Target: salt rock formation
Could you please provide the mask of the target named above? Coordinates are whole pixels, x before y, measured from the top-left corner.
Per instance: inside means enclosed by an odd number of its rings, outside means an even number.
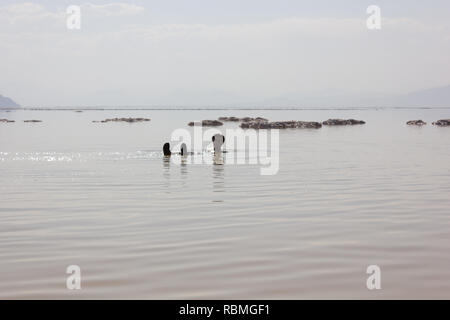
[[[441,126],[450,126],[450,119],[443,119],[439,120],[435,122],[431,123],[434,125]]]
[[[268,119],[266,119],[261,117],[253,118],[249,117],[246,117],[239,119],[243,122],[268,122]]]
[[[410,120],[409,122],[408,120],[406,124],[409,125],[415,125],[420,126],[428,124],[422,120]]]
[[[331,125],[329,126],[338,125],[354,125],[365,124],[365,122],[361,120],[349,119],[328,119],[321,124],[326,125]]]
[[[196,122],[189,122],[188,125],[189,126],[199,125],[204,126],[221,126],[224,124],[220,121],[216,120],[204,120],[200,122],[202,123]]]
[[[39,123],[43,121],[39,120],[25,120],[22,122],[29,123]]]
[[[240,120],[239,118],[235,117],[219,117],[218,119],[219,121],[230,122],[239,122]]]
[[[16,122],[14,120],[2,119],[0,119],[0,122],[7,123],[11,123]]]
[[[280,121],[274,122],[254,121],[249,122],[245,122],[241,123],[240,127],[246,129],[244,128],[259,129],[286,129],[293,128],[291,129],[298,128],[310,128],[317,129],[322,127],[322,124],[318,122],[293,121]]]

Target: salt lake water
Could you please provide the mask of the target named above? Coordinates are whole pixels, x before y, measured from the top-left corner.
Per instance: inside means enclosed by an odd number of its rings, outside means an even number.
[[[431,126],[431,121],[450,118],[450,109],[436,109],[333,109],[311,110],[85,110],[80,113],[69,110],[36,110],[0,111],[0,117],[17,121],[13,123],[0,123],[0,299],[22,298],[63,299],[98,298],[178,299],[337,299],[450,298],[450,127]],[[259,116],[274,120],[322,121],[332,118],[352,118],[366,120],[366,125],[279,130],[279,169],[276,175],[261,175],[259,164],[213,164],[176,163],[163,157],[162,146],[177,128],[189,129],[187,123],[194,120],[215,119],[221,116]],[[70,265],[81,266],[82,290],[68,290],[66,268]],[[368,290],[366,268],[370,265],[378,265],[382,273],[380,290]],[[115,117],[145,117],[153,120],[141,123],[95,123],[91,121]],[[406,120],[423,119],[429,124],[422,127],[406,126]],[[227,123],[218,129],[237,128],[237,123]],[[43,123],[23,123],[31,119],[42,119]],[[213,157],[212,153],[204,152],[203,157]]]

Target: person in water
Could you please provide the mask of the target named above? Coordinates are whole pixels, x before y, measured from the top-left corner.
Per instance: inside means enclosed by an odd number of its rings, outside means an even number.
[[[225,137],[221,134],[217,134],[212,137],[212,139],[214,146],[214,152],[217,153],[222,153],[221,147],[225,141]],[[163,154],[168,157],[172,155],[172,153],[170,149],[170,143],[165,143],[163,146]],[[186,156],[193,153],[188,153],[186,144],[182,142],[180,149],[180,153],[178,153],[182,156]]]
[[[188,155],[187,148],[187,147],[185,143],[182,143],[181,146],[180,151],[180,155],[182,156],[186,156]]]
[[[214,152],[216,153],[220,153],[222,152],[221,148],[223,144],[225,141],[225,137],[221,134],[215,134],[212,138],[213,143],[214,147]]]
[[[170,145],[169,143],[165,143],[163,147],[163,150],[164,156],[171,156]]]
[[[164,156],[171,156],[172,154],[171,150],[170,149],[170,143],[165,143],[163,147],[163,150]],[[186,156],[190,154],[192,154],[187,151],[187,147],[185,143],[182,143],[180,147],[180,153],[178,153],[182,156]],[[178,154],[177,152],[176,154]]]

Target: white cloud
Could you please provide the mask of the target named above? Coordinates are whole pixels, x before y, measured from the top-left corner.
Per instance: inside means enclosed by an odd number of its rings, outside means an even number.
[[[97,14],[108,16],[120,16],[135,15],[140,14],[145,11],[144,7],[133,4],[125,3],[112,3],[99,5],[88,3],[83,5],[82,4],[82,9],[86,9]]]
[[[39,4],[33,3],[28,3],[13,4],[11,5],[0,7],[0,12],[3,12],[8,13],[12,15],[27,15],[39,13],[43,12],[44,10],[43,6]]]
[[[66,18],[66,14],[65,10],[53,11],[47,9],[43,6],[39,4],[28,2],[22,3],[0,6],[0,26],[5,24],[21,26],[32,24],[35,24],[40,21],[50,24],[55,20],[58,22]],[[97,5],[89,3],[86,3],[81,5],[83,15],[91,15],[108,17],[129,16],[137,15],[144,12],[146,8],[137,5],[125,3],[112,3]]]
[[[8,31],[12,28],[16,27],[19,29],[28,28],[32,28],[41,24],[45,24],[52,23],[56,20],[61,21],[64,17],[64,12],[54,12],[46,10],[42,5],[28,2],[26,3],[14,4],[0,7],[0,26],[4,31]]]

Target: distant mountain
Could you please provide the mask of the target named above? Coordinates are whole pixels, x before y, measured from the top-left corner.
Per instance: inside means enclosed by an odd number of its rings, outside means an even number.
[[[447,86],[438,87],[417,91],[401,96],[396,99],[396,104],[401,106],[422,107],[450,107],[450,85]]]
[[[7,97],[0,95],[0,108],[18,108],[21,106],[19,105],[11,99]]]
[[[402,94],[364,93],[347,92],[342,90],[330,89],[312,93],[294,92],[275,97],[265,99],[261,101],[254,103],[254,105],[265,106],[294,107],[310,107],[314,108],[319,107],[450,107],[450,85],[446,86],[438,87],[413,92],[406,94]]]

